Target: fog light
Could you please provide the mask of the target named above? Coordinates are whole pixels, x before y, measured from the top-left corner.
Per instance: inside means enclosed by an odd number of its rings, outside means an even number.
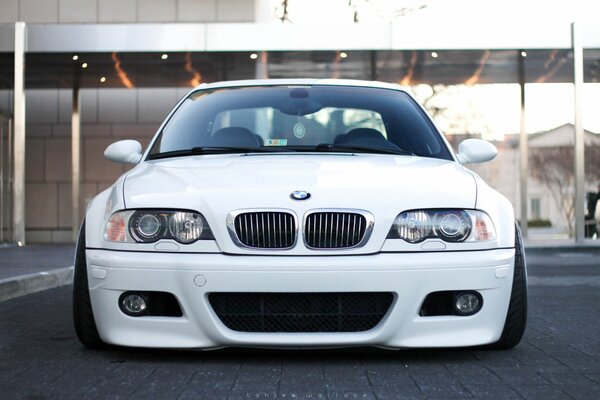
[[[132,316],[142,316],[146,314],[148,309],[148,301],[146,297],[138,293],[126,292],[120,297],[119,305],[122,311],[126,314]]]
[[[481,309],[483,302],[482,298],[480,294],[476,292],[459,292],[456,296],[454,302],[454,308],[457,315],[466,316],[472,315],[476,313]]]

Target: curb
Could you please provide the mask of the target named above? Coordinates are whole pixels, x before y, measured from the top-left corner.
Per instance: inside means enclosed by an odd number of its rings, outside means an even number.
[[[73,266],[63,268],[10,278],[0,280],[0,302],[53,288],[71,284],[73,277]]]
[[[525,250],[545,250],[568,251],[582,251],[580,250],[589,251],[600,251],[600,246],[596,244],[586,244],[588,243],[580,244],[556,244],[548,243],[550,244],[538,243],[525,243]]]

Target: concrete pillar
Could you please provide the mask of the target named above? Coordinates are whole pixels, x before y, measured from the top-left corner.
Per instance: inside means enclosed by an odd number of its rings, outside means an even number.
[[[25,132],[26,127],[25,110],[25,93],[24,86],[25,64],[26,36],[26,24],[23,22],[15,22],[15,29],[14,60],[14,170],[13,193],[13,215],[14,241],[19,245],[25,245]]]
[[[519,165],[520,181],[520,226],[523,238],[528,238],[528,138],[526,130],[525,117],[525,58],[520,50],[518,53],[518,70],[520,90],[520,101],[521,106],[520,110],[520,134],[519,149],[520,161]]]
[[[260,51],[256,60],[255,78],[258,79],[267,79],[269,78],[268,73],[268,52],[264,51]]]
[[[584,186],[585,168],[585,148],[582,111],[584,75],[583,51],[581,30],[578,23],[574,22],[572,25],[572,44],[574,59],[574,117],[575,129],[574,152],[575,188],[575,240],[578,244],[584,241],[585,233],[585,190]]]
[[[80,192],[81,178],[80,180],[81,170],[80,166],[81,142],[80,138],[81,136],[80,102],[80,91],[78,86],[73,87],[72,105],[71,128],[72,172],[72,238],[74,242],[76,242],[80,223],[79,218],[80,220]]]
[[[4,120],[4,116],[0,113],[0,244],[4,243],[4,234],[5,226],[4,222],[5,210],[5,197],[4,188],[5,174],[4,141],[4,128],[5,124]],[[8,132],[7,137],[8,139]]]
[[[259,23],[263,23],[276,22],[273,17],[273,11],[271,7],[271,2],[268,0],[254,0],[254,22]]]

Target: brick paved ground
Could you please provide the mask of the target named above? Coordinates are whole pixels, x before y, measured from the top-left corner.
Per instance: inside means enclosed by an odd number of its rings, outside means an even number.
[[[596,250],[562,251],[543,250],[528,253],[531,280],[529,328],[521,345],[512,351],[444,350],[387,351],[372,349],[301,351],[273,351],[232,349],[208,352],[117,349],[99,352],[86,350],[76,340],[71,323],[70,288],[57,289],[0,303],[0,399],[108,398],[113,399],[419,399],[477,398],[498,399],[600,399],[600,252]]]

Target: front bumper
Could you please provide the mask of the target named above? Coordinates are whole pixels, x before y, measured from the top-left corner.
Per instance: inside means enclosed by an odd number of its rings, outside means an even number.
[[[460,252],[387,253],[353,256],[235,256],[219,254],[193,254],[113,251],[87,249],[86,253],[91,302],[99,334],[106,343],[129,346],[176,348],[212,348],[228,346],[289,347],[379,346],[392,348],[415,347],[447,347],[481,345],[497,341],[502,332],[510,298],[514,264],[514,249]],[[376,327],[368,331],[353,333],[249,333],[232,331],[223,325],[206,299],[209,292],[353,292],[381,291],[394,292],[395,299],[388,313]],[[119,310],[118,301],[120,294],[129,290],[170,292],[177,298],[183,311],[183,317],[129,317]],[[470,317],[448,316],[422,317],[417,314],[428,293],[446,290],[476,290],[481,293],[484,305],[480,312]]]

